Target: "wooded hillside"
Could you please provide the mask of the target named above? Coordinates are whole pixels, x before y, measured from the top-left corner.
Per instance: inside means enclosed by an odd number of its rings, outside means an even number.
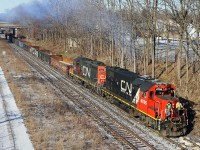
[[[141,1],[135,0],[48,0],[41,2],[37,1],[19,6],[7,12],[7,18],[13,22],[18,23],[23,27],[20,31],[20,35],[25,36],[27,40],[31,41],[38,45],[40,45],[66,55],[82,55],[103,61],[112,66],[118,66],[132,70],[141,74],[147,74],[153,77],[161,79],[167,82],[174,83],[178,89],[179,95],[189,99],[197,103],[200,101],[200,97],[198,88],[200,84],[200,57],[199,40],[200,28],[199,24],[200,10],[200,0],[145,0]]]

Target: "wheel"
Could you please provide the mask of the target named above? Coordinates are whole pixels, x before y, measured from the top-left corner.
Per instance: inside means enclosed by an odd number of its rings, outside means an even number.
[[[160,135],[161,134],[166,137],[167,136],[167,132],[166,129],[161,129],[160,131]]]
[[[140,121],[144,121],[145,120],[145,116],[142,114],[140,114]]]
[[[106,96],[104,92],[102,90],[101,92],[101,96],[104,97]]]
[[[85,83],[84,81],[84,87],[87,88],[88,88],[86,81]]]
[[[114,104],[114,98],[111,96],[110,95],[108,99],[111,104]]]
[[[166,128],[166,137],[172,136],[171,135],[171,128],[167,127],[169,128]]]
[[[186,124],[183,124],[182,129],[182,135],[186,135],[187,131],[187,127]]]
[[[130,107],[128,110],[128,111],[130,115],[130,117],[133,117],[134,115],[134,109]]]

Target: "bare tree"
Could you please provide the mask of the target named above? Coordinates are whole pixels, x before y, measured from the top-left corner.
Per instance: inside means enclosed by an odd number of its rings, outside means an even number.
[[[170,0],[165,0],[166,4],[167,4],[167,8],[166,13],[169,13],[167,14],[171,16],[169,17],[177,23],[177,27],[180,38],[179,44],[179,48],[178,48],[176,53],[177,71],[177,77],[180,82],[180,86],[181,84],[181,63],[183,48],[183,43],[187,27],[188,23],[188,10],[190,10],[191,2],[190,0],[182,0],[178,1]]]

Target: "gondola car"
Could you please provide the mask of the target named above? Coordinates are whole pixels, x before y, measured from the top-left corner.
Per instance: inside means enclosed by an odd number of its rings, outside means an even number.
[[[39,46],[31,46],[29,50],[30,50],[30,54],[31,53],[37,57],[39,56]]]
[[[59,56],[52,56],[51,59],[51,66],[52,66],[57,69],[59,70],[60,66],[59,65],[59,61],[62,61],[63,59],[62,55],[57,55]]]
[[[24,47],[24,43],[20,41],[19,41],[18,45],[19,43],[19,47],[23,48]]]
[[[62,55],[52,55],[51,58],[51,65],[58,70],[63,74],[67,76],[69,76],[69,72],[72,67],[72,62],[73,62],[72,60],[68,58],[62,57]]]
[[[30,42],[28,42],[24,41],[24,43],[23,41],[24,45],[23,49],[29,52],[30,52],[31,47],[32,47]]]
[[[39,59],[40,59],[45,62],[49,64],[51,64],[51,55],[52,55],[50,51],[48,50],[38,50],[38,55]]]

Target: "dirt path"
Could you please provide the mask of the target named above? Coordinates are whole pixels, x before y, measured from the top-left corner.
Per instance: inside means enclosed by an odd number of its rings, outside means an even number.
[[[12,50],[9,46],[7,41],[3,39],[0,39],[0,65],[4,72],[12,92],[16,100],[18,106],[22,112],[25,123],[32,142],[35,149],[50,149],[54,150],[56,149],[60,150],[65,149],[120,149],[119,145],[111,138],[107,135],[99,131],[99,127],[88,117],[83,115],[81,119],[76,113],[63,102],[63,98],[61,94],[55,89],[47,84],[41,77],[38,73],[29,68],[29,66],[23,62],[24,61],[14,55]]]

